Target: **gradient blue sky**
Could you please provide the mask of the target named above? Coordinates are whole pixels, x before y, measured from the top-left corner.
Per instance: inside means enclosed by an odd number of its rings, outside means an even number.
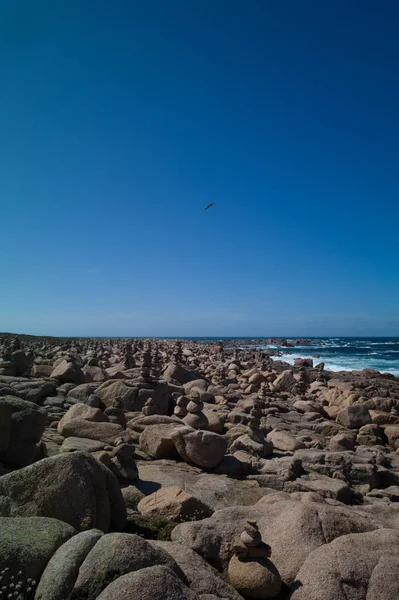
[[[0,10],[0,331],[62,335],[270,336],[275,335],[399,335],[399,36],[399,5],[397,1],[243,0],[68,0],[2,0]],[[204,212],[207,202],[216,202],[214,209]]]

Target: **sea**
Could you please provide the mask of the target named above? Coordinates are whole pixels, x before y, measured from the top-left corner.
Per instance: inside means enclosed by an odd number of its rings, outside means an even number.
[[[326,370],[333,371],[343,371],[362,370],[366,368],[371,368],[381,372],[390,373],[399,376],[399,338],[356,338],[345,337],[341,338],[310,338],[311,344],[299,345],[289,349],[278,346],[263,346],[279,350],[283,353],[279,359],[293,365],[295,358],[313,358],[314,364],[324,362]],[[313,357],[319,355],[318,359]]]
[[[312,358],[315,365],[321,362],[325,363],[326,370],[333,371],[343,371],[362,370],[366,368],[371,368],[381,372],[389,373],[399,376],[399,337],[319,337],[317,338],[301,338],[310,340],[311,344],[299,345],[291,348],[275,345],[264,345],[260,344],[256,347],[265,349],[270,348],[282,352],[281,356],[274,358],[293,364],[296,358]],[[229,341],[236,338],[222,338],[227,346]],[[244,338],[239,338],[242,342],[245,348]],[[216,340],[221,338],[205,338]],[[297,339],[295,338],[281,338],[285,339]],[[196,338],[199,342],[202,338]],[[316,359],[315,355],[319,355]]]

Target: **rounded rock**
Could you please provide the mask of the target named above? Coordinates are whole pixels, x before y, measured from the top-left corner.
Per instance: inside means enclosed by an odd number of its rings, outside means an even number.
[[[266,558],[241,559],[234,555],[229,562],[228,571],[228,582],[241,594],[250,598],[258,598],[262,599],[275,598],[279,593],[281,589],[282,583],[280,575],[277,569],[271,561]]]

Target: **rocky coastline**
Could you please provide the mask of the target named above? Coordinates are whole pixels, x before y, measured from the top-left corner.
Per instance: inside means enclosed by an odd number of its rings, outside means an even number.
[[[296,359],[293,367],[278,359],[275,351],[258,349],[263,344],[283,345],[281,340],[236,340],[223,343],[207,340],[60,338],[0,334],[0,597],[22,600],[150,600],[201,600],[267,598],[282,600],[396,600],[399,596],[399,377],[369,369],[331,373],[311,359]],[[288,341],[286,345],[308,344],[306,339]]]

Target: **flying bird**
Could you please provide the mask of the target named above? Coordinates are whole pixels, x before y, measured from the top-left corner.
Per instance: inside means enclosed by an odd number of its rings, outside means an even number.
[[[215,205],[214,201],[213,203],[208,204],[204,210],[207,210],[211,208]]]

